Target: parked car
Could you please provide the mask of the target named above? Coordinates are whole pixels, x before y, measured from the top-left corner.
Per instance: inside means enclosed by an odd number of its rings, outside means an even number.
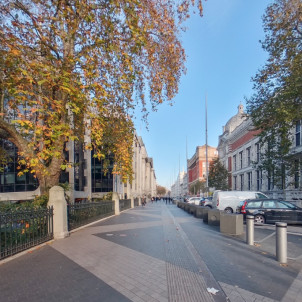
[[[210,197],[205,197],[200,200],[200,205],[202,206],[206,206],[212,208],[212,200],[213,200],[212,196]]]
[[[188,201],[190,197],[191,196],[184,196],[184,202],[188,202]]]
[[[298,207],[295,205],[287,201],[271,199],[256,199],[252,200],[246,200],[240,203],[237,209],[237,213],[242,213],[246,218],[246,215],[254,215],[255,223],[262,224],[266,223],[285,222],[291,224],[302,224],[302,208]]]
[[[191,204],[200,205],[200,202],[201,198],[199,197],[190,197],[187,202],[187,203]]]
[[[238,206],[240,202],[249,199],[268,198],[266,195],[260,192],[252,191],[214,191],[213,197],[213,201],[212,205],[213,209],[218,209],[224,211],[228,213],[235,213]]]

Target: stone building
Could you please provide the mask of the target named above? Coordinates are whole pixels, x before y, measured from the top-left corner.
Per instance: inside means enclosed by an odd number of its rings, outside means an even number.
[[[187,177],[187,173],[184,171],[180,171],[182,172],[179,172],[178,176],[175,182],[171,187],[171,197],[183,197],[187,195],[188,195]]]
[[[139,197],[148,197],[156,194],[156,178],[153,166],[153,159],[148,156],[146,148],[141,137],[135,135],[133,146],[133,183],[123,183],[120,177],[112,175],[113,161],[110,162],[109,168],[106,174],[103,167],[103,162],[92,156],[94,151],[84,150],[83,146],[77,142],[68,142],[66,146],[65,158],[74,165],[61,173],[60,182],[63,183],[68,182],[70,189],[69,193],[71,201],[79,200],[85,198],[91,199],[101,197],[109,192],[117,192],[121,198]],[[39,185],[37,181],[32,174],[28,173],[20,177],[18,175],[17,164],[17,148],[11,143],[4,140],[0,140],[1,145],[9,154],[11,161],[0,173],[0,201],[19,200],[26,200],[31,199],[40,194]],[[84,139],[88,140],[89,136]]]
[[[261,148],[258,137],[259,131],[254,131],[252,120],[245,114],[242,103],[238,107],[238,111],[226,124],[223,128],[223,133],[219,136],[218,151],[219,157],[221,161],[227,169],[229,173],[229,188],[233,190],[244,190],[261,191],[274,198],[285,198],[301,204],[302,200],[301,183],[301,167],[295,176],[294,185],[289,185],[283,190],[278,189],[267,176],[265,172],[257,169],[255,164],[261,161]],[[296,127],[292,132],[294,144],[291,152],[298,155],[297,158],[301,157],[302,151],[301,134],[301,123],[297,122]],[[293,181],[291,179],[287,179],[288,183]]]
[[[187,160],[188,182],[188,188],[192,185],[199,181],[203,182],[206,181],[206,176],[207,178],[206,171],[207,173],[206,160],[206,145],[202,145],[204,146],[200,146],[196,147],[196,149],[195,153],[192,157],[191,159]],[[218,155],[217,149],[208,145],[207,149],[208,157],[208,170],[209,172],[209,167],[211,163]]]

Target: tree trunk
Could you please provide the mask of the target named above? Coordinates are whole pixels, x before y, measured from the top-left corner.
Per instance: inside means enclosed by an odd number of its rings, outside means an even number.
[[[36,175],[38,179],[40,187],[40,191],[41,195],[48,194],[48,192],[50,188],[59,184],[59,178],[60,174],[54,175],[46,175],[44,176],[38,173]]]

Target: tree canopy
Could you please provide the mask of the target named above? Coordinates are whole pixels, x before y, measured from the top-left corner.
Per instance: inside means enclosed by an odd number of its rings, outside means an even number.
[[[290,171],[292,166],[292,159],[290,155],[290,151],[293,143],[291,133],[297,121],[301,120],[302,114],[302,15],[302,2],[299,0],[275,0],[272,4],[267,7],[263,20],[263,26],[266,34],[264,41],[261,42],[263,48],[268,54],[267,63],[261,68],[253,79],[255,92],[250,99],[247,100],[248,107],[248,111],[253,121],[255,127],[260,130],[260,142],[266,149],[262,149],[263,153],[262,167],[270,173],[274,173],[276,181],[280,183],[280,178],[276,175],[283,176],[284,181],[284,171]]]
[[[148,114],[147,103],[151,104],[152,109],[162,102],[171,101],[178,91],[179,80],[185,69],[185,54],[180,39],[182,24],[189,16],[190,5],[196,5],[201,15],[202,11],[201,1],[187,0],[55,0],[2,0],[0,7],[0,136],[14,143],[18,148],[23,171],[29,170],[37,176],[42,188],[57,184],[61,169],[66,167],[63,154],[66,141],[79,140],[85,143],[85,148],[95,149],[95,155],[105,159],[109,153],[114,154],[114,172],[121,174],[123,178],[131,177],[132,171],[133,109],[140,104],[144,116]]]
[[[164,196],[166,194],[167,190],[165,187],[158,185],[156,187],[157,195]]]
[[[209,181],[209,187],[215,188],[217,190],[227,190],[228,188],[228,171],[220,161],[219,158],[215,158],[210,164],[209,171],[209,178],[208,183]]]
[[[194,183],[190,185],[189,189],[190,193],[194,195],[199,194],[202,192],[206,192],[206,185],[205,181],[199,181],[199,180]]]

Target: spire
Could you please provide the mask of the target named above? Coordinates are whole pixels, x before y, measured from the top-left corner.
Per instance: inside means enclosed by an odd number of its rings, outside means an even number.
[[[238,114],[240,114],[244,113],[243,108],[244,110],[244,107],[242,103],[240,102],[239,106],[238,107]]]

